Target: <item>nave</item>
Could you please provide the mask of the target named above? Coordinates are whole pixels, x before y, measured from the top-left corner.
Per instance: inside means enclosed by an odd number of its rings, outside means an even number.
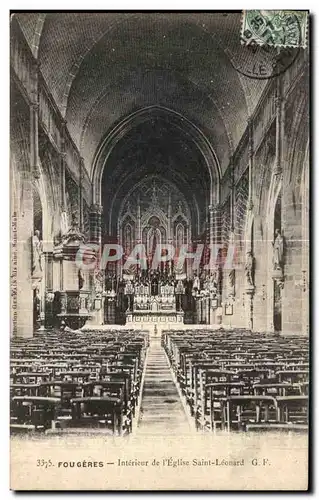
[[[138,435],[153,434],[165,435],[170,434],[176,435],[189,434],[191,429],[181,400],[179,391],[174,381],[168,360],[159,338],[154,338],[151,340],[145,374],[139,422],[137,431]]]
[[[166,435],[181,436],[196,432],[223,433],[245,431],[307,432],[309,365],[307,342],[299,337],[280,337],[272,335],[253,334],[246,331],[211,331],[205,330],[163,331],[161,336],[150,336],[149,332],[134,330],[95,331],[86,332],[53,332],[35,335],[32,340],[14,339],[11,348],[11,433],[58,435],[97,433],[103,435],[124,436],[132,433],[138,436]]]

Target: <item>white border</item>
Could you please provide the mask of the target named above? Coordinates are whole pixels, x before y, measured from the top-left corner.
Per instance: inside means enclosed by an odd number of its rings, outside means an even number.
[[[263,3],[249,0],[240,3],[226,0],[220,5],[215,2],[204,0],[198,0],[192,2],[187,0],[133,1],[125,0],[84,2],[80,0],[68,1],[64,0],[46,1],[40,0],[27,2],[20,0],[13,2],[2,0],[0,8],[1,66],[1,139],[1,171],[0,194],[2,228],[0,233],[2,244],[0,248],[1,276],[0,298],[1,310],[1,341],[0,350],[3,358],[0,363],[1,397],[2,405],[0,415],[1,420],[0,431],[1,452],[0,457],[0,487],[1,499],[11,497],[13,493],[9,491],[9,443],[8,428],[9,406],[9,368],[8,364],[9,356],[9,244],[9,178],[9,67],[9,10],[19,9],[58,10],[89,10],[93,9],[114,10],[213,10],[221,6],[226,10],[253,9],[259,8],[289,10],[306,8],[310,10],[312,16],[316,16],[319,8],[314,0],[308,1],[307,5],[295,0],[282,0],[279,5],[277,0],[269,0]],[[314,403],[318,401],[319,383],[317,376],[316,361],[319,357],[318,352],[319,342],[315,342],[316,332],[314,328],[318,323],[319,308],[314,309],[314,320],[312,335],[313,363],[316,379],[313,383],[313,427],[315,427],[318,419]],[[312,213],[317,214],[316,202],[319,198],[318,185],[318,167],[315,146],[319,144],[318,129],[313,125],[312,150],[312,167],[315,173],[312,178],[313,186],[313,199]],[[313,39],[313,57],[311,70],[313,74],[312,95],[317,87],[316,74],[319,68],[318,59],[318,45],[315,33],[315,25],[316,19],[312,18]],[[313,303],[315,307],[319,277],[316,272],[318,267],[314,265],[312,282],[313,290]],[[319,216],[314,218],[315,236],[312,241],[318,248],[319,228]],[[314,124],[318,114],[318,99],[315,101],[313,96],[312,120]],[[316,488],[315,479],[319,477],[318,460],[314,460],[313,475],[313,483]],[[222,494],[214,493],[214,498],[224,498],[228,496],[238,494]],[[315,449],[317,451],[318,437],[318,430],[314,429]],[[42,494],[29,493],[28,497],[41,498]],[[123,495],[108,493],[108,497],[118,498]],[[289,497],[296,498],[296,494],[285,494],[285,498]],[[163,493],[166,498],[173,498],[173,494]],[[94,494],[88,494],[85,498],[94,498]],[[198,493],[193,493],[192,497],[200,498]],[[271,498],[280,497],[279,493],[275,494]],[[151,493],[143,496],[150,497]],[[309,443],[312,448],[314,443]]]

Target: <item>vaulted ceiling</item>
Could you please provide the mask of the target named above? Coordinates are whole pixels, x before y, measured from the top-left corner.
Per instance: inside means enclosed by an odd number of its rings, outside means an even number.
[[[115,124],[133,111],[147,106],[158,105],[177,111],[193,122],[206,136],[212,145],[222,169],[226,167],[230,156],[238,143],[265,84],[265,80],[255,80],[245,77],[234,69],[233,61],[240,56],[242,48],[240,41],[241,13],[79,13],[18,13],[17,17],[28,42],[34,54],[39,60],[42,73],[59,108],[67,121],[69,130],[85,161],[86,168],[91,172],[95,153],[102,140]]]
[[[175,185],[182,194],[187,202],[191,216],[193,231],[199,233],[205,229],[198,224],[200,219],[203,225],[205,221],[205,210],[209,203],[210,179],[201,154],[192,141],[185,137],[182,132],[171,126],[169,122],[154,118],[137,126],[122,138],[117,144],[109,158],[102,182],[103,190],[104,219],[115,225],[112,229],[115,233],[121,205],[127,193],[136,185],[144,179],[154,177],[161,179],[163,183],[167,181]]]

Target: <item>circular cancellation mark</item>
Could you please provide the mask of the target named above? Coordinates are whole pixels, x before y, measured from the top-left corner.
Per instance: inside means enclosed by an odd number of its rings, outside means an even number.
[[[243,32],[241,36],[241,45],[239,50],[235,54],[229,54],[231,63],[235,70],[244,76],[254,79],[263,80],[276,77],[285,72],[296,60],[300,52],[301,32],[298,18],[291,13],[289,17],[284,15],[280,17],[280,24],[278,28],[278,19],[270,19],[262,16],[259,11],[248,11]],[[287,32],[288,28],[293,34],[293,46],[285,46],[284,43],[288,43],[292,38],[288,39]]]

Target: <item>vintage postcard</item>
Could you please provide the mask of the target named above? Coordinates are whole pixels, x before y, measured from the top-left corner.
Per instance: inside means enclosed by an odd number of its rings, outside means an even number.
[[[308,490],[309,318],[309,11],[268,10],[191,12],[100,12],[89,11],[16,11],[10,13],[10,86],[11,300],[10,387],[11,489],[16,490],[255,490],[303,491]]]

